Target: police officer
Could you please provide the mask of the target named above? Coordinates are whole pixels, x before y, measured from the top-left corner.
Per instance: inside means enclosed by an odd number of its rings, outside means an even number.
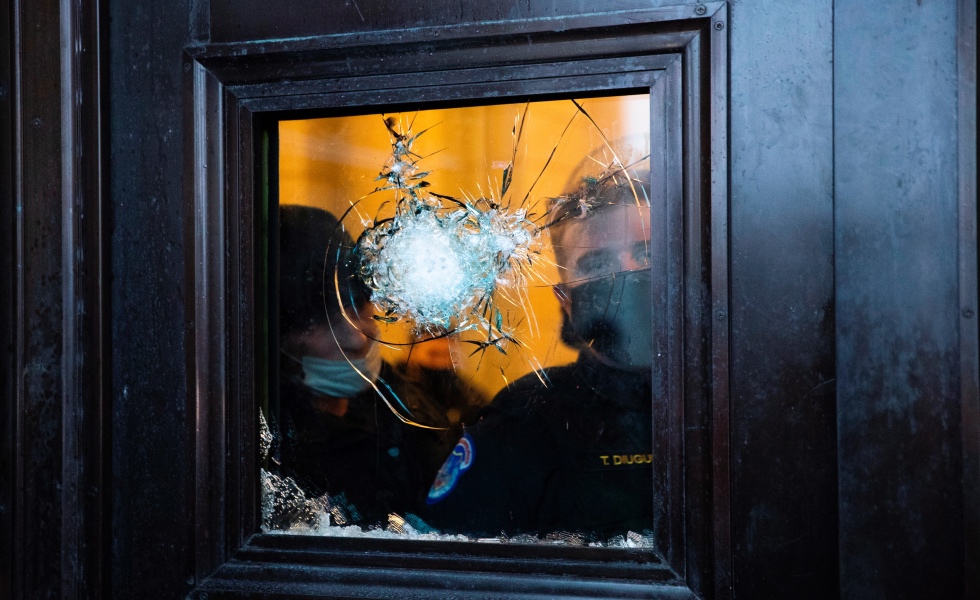
[[[385,525],[389,514],[415,512],[423,505],[427,490],[448,450],[442,438],[454,435],[445,430],[416,428],[401,421],[381,398],[378,389],[394,404],[399,402],[409,409],[411,419],[435,427],[452,427],[452,423],[426,393],[382,361],[368,291],[358,277],[351,253],[353,242],[332,214],[317,208],[284,204],[280,209],[280,342],[279,405],[273,416],[280,435],[272,456],[273,469],[296,482],[308,498],[329,495],[335,524]],[[289,515],[277,515],[272,527],[289,527]]]
[[[581,350],[576,363],[546,370],[546,388],[535,374],[525,376],[499,394],[473,427],[468,428],[440,470],[428,494],[429,520],[443,531],[478,536],[529,534],[544,536],[566,532],[604,541],[613,536],[652,529],[651,299],[649,205],[645,202],[644,177],[630,178],[620,171],[598,178],[587,178],[577,193],[564,198],[552,208],[550,231],[563,282],[553,288],[563,311],[562,340]]]

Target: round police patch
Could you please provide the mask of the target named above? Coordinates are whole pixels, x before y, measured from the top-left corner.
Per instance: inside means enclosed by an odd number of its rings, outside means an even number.
[[[471,466],[474,456],[474,446],[472,438],[465,432],[440,469],[430,490],[427,497],[427,504],[434,504],[447,496],[454,488],[462,474]]]

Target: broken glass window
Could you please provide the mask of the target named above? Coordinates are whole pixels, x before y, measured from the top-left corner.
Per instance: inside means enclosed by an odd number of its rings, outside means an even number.
[[[269,449],[263,472],[263,530],[319,535],[402,536],[496,542],[641,547],[652,544],[651,333],[649,96],[634,95],[280,122],[279,130],[278,387],[269,408]]]

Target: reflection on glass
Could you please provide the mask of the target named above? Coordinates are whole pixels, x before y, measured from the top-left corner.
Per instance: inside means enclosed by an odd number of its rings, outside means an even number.
[[[268,407],[268,442],[263,472],[263,527],[268,531],[330,535],[406,535],[438,538],[647,547],[652,526],[651,323],[648,96],[626,96],[285,122],[280,123],[279,290],[279,391]]]

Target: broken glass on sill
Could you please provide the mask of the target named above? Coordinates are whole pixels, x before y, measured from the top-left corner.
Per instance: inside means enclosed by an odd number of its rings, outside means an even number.
[[[264,532],[648,548],[652,544],[651,323],[649,160],[649,96],[637,95],[281,122],[279,130],[279,388],[269,405],[268,450],[262,474]]]

